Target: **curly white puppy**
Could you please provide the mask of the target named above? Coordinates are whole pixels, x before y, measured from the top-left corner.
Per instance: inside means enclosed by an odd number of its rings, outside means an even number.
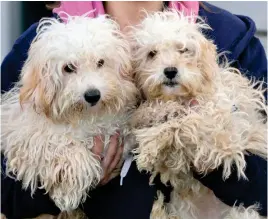
[[[216,47],[212,42],[205,38],[201,31],[209,27],[201,20],[194,22],[195,16],[186,17],[175,11],[167,11],[148,15],[138,27],[134,28],[130,36],[134,53],[133,58],[136,82],[146,100],[134,114],[132,123],[139,146],[136,150],[136,154],[138,168],[153,173],[152,178],[159,172],[163,183],[170,182],[174,189],[172,194],[170,203],[164,206],[161,193],[152,210],[151,218],[164,218],[199,219],[240,218],[255,219],[260,217],[253,207],[246,209],[242,207],[237,207],[230,208],[217,199],[214,194],[193,178],[191,170],[193,168],[200,173],[206,174],[210,171],[219,167],[223,166],[223,178],[228,178],[233,167],[237,168],[238,177],[246,177],[244,171],[246,167],[244,156],[248,152],[267,158],[267,129],[264,119],[258,110],[266,110],[265,102],[261,85],[256,89],[252,88],[257,84],[250,81],[241,75],[238,70],[227,66],[219,66],[217,59]]]
[[[125,141],[125,154],[130,148],[132,139],[127,139],[129,131],[128,130],[127,121],[133,108],[136,104],[137,90],[131,78],[130,49],[129,45],[120,33],[119,26],[113,21],[105,17],[94,18],[80,17],[70,17],[65,25],[54,18],[41,20],[37,31],[37,35],[31,45],[28,58],[21,72],[21,78],[15,88],[3,95],[1,107],[2,115],[2,151],[6,158],[6,172],[22,182],[24,188],[30,188],[33,194],[38,187],[45,189],[55,203],[61,210],[69,211],[76,208],[86,198],[88,190],[98,183],[102,174],[100,162],[91,151],[93,144],[93,136],[101,135],[106,136],[105,142],[108,146],[109,137],[119,131]]]

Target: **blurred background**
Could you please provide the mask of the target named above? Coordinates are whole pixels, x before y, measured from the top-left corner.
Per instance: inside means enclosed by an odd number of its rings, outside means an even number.
[[[52,12],[45,7],[45,2],[41,1],[38,2],[30,1],[25,2],[21,1],[2,1],[1,4],[1,62],[6,55],[10,50],[15,41],[20,35],[24,31],[32,24],[38,21],[41,17],[50,16]],[[256,22],[257,30],[258,30],[256,35],[259,37],[265,48],[267,53],[267,2],[253,1],[232,1],[234,2],[226,1],[211,1],[210,3],[222,8],[226,9],[235,14],[246,15],[252,18]]]

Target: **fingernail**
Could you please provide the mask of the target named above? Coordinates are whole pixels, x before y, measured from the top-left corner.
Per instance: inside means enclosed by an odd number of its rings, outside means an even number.
[[[101,137],[100,136],[96,136],[94,137],[95,143],[97,141],[101,141]]]

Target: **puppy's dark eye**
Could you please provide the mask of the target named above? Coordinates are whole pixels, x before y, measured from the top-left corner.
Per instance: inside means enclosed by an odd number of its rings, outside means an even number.
[[[72,64],[66,64],[63,68],[63,70],[64,72],[69,74],[74,73],[76,73],[77,68]]]
[[[188,48],[184,48],[184,49],[178,51],[182,54],[190,51],[189,50]]]
[[[104,65],[104,61],[105,60],[101,59],[97,62],[97,67],[100,68]]]
[[[148,53],[148,57],[152,59],[153,58],[156,56],[157,52],[156,50],[153,50]]]

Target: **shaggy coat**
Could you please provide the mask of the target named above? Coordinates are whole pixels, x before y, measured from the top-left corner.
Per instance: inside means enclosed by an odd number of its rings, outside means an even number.
[[[249,153],[258,155],[267,160],[267,131],[265,120],[259,111],[266,111],[265,100],[261,83],[248,80],[236,69],[229,67],[228,63],[223,65],[219,65],[215,45],[203,36],[202,31],[209,28],[201,19],[195,23],[195,16],[186,17],[174,10],[148,15],[139,27],[134,28],[130,36],[134,53],[133,61],[135,70],[135,80],[142,93],[145,100],[134,114],[132,124],[138,145],[135,151],[138,168],[152,173],[151,181],[159,173],[162,182],[171,184],[173,188],[169,204],[163,204],[163,195],[159,192],[159,197],[153,207],[151,218],[204,219],[208,218],[219,219],[225,218],[240,219],[256,219],[260,217],[256,210],[257,204],[248,208],[227,206],[217,199],[211,191],[192,177],[192,169],[204,175],[221,166],[223,167],[223,178],[227,179],[230,175],[233,168],[236,168],[238,179],[247,177],[244,172],[246,165],[244,156]],[[165,71],[168,67],[176,70],[176,75],[171,79],[165,76]]]
[[[119,131],[125,143],[125,155],[129,151],[132,144],[127,123],[129,117],[136,103],[137,90],[131,80],[130,49],[128,44],[120,33],[118,25],[113,21],[105,17],[94,18],[83,17],[69,17],[66,25],[53,18],[41,20],[37,29],[37,35],[31,45],[28,58],[23,67],[20,80],[13,89],[2,96],[1,110],[2,130],[1,136],[2,152],[6,159],[6,174],[23,182],[23,189],[30,188],[33,195],[37,188],[43,188],[62,211],[70,211],[77,208],[79,204],[86,199],[88,191],[96,186],[102,177],[102,170],[99,159],[91,151],[94,144],[93,137],[99,135],[105,136],[105,149],[109,142],[109,136],[114,135]],[[93,105],[86,100],[86,93],[93,90],[99,92],[100,99]]]

